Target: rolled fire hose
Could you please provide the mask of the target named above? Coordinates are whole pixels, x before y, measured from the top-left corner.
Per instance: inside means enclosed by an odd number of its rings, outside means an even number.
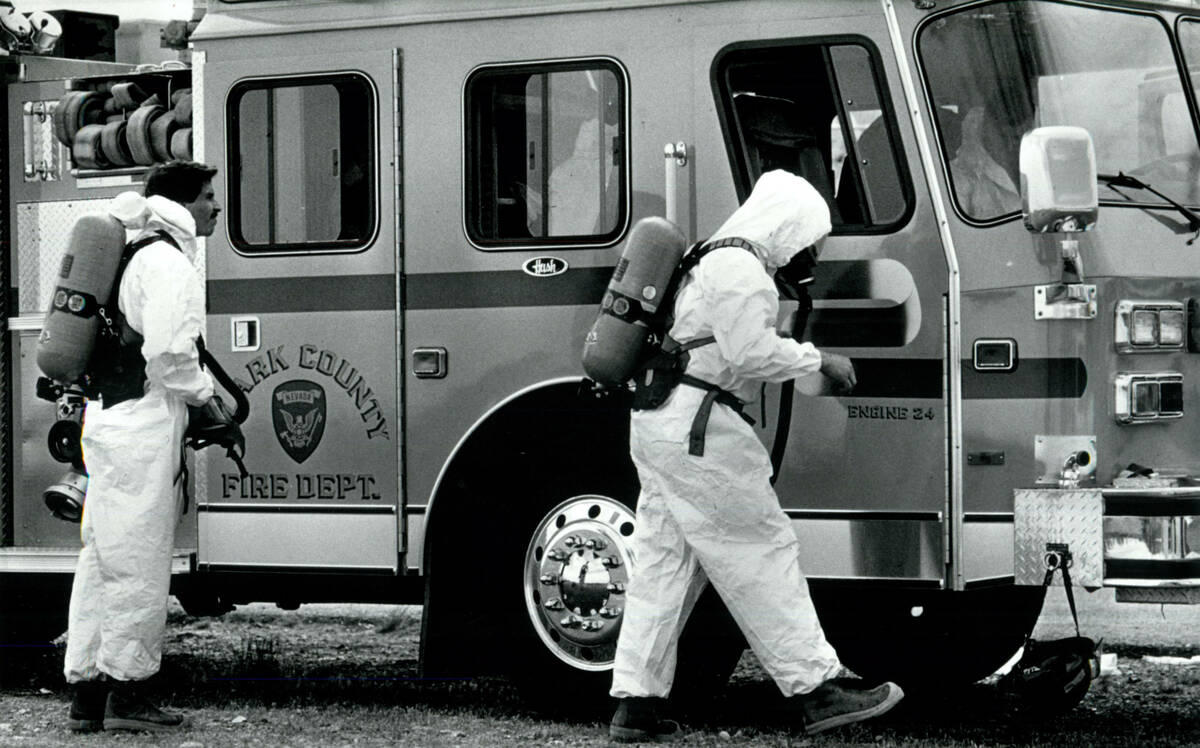
[[[151,149],[156,161],[163,162],[170,161],[172,157],[171,150],[171,138],[179,127],[171,110],[152,120],[149,128]]]
[[[130,117],[126,133],[128,144],[135,163],[142,165],[151,165],[156,161],[151,145],[151,135],[150,130],[152,122],[157,118],[163,116],[166,110],[160,105],[144,105],[135,110]]]
[[[103,135],[106,125],[94,124],[88,124],[78,130],[75,135],[72,147],[72,154],[77,166],[86,169],[103,169],[111,167],[112,163],[107,159],[103,151],[102,142]]]
[[[104,155],[114,166],[123,167],[133,166],[134,162],[126,137],[127,123],[122,119],[104,124],[101,140],[101,149]]]
[[[115,102],[121,109],[134,109],[141,105],[147,98],[146,93],[135,82],[127,81],[117,83],[112,86],[112,95]]]
[[[175,131],[171,136],[170,149],[171,156],[177,159],[184,160],[191,160],[192,156],[192,127],[184,127]]]

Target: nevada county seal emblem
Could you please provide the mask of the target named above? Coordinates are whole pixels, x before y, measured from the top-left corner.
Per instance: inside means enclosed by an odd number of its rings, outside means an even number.
[[[314,382],[303,380],[292,380],[281,384],[274,389],[271,400],[271,408],[274,430],[282,448],[296,463],[303,463],[318,446],[323,435],[326,417],[326,398],[323,388]]]

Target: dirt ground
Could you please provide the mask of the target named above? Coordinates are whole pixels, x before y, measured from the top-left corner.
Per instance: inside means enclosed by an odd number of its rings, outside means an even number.
[[[254,604],[218,619],[190,618],[173,606],[164,667],[157,680],[162,701],[189,714],[192,726],[174,735],[71,735],[63,725],[69,698],[60,676],[62,650],[54,647],[4,654],[17,677],[0,694],[0,746],[167,745],[180,747],[398,745],[403,746],[604,745],[606,728],[601,721],[555,721],[530,712],[503,679],[428,681],[416,677],[420,607],[372,606],[306,606],[294,613]],[[700,714],[686,714],[679,744],[779,746],[869,745],[961,746],[994,745],[1140,746],[1200,744],[1200,665],[1160,664],[1157,656],[1189,657],[1200,649],[1200,609],[1113,605],[1111,591],[1080,599],[1084,633],[1105,640],[1105,650],[1118,654],[1118,669],[1097,681],[1082,704],[1063,716],[1037,717],[990,681],[905,701],[896,711],[875,722],[807,739],[784,713],[778,693],[749,653],[745,656],[726,692]],[[1059,591],[1052,593],[1037,633],[1048,638],[1071,633],[1069,613]]]

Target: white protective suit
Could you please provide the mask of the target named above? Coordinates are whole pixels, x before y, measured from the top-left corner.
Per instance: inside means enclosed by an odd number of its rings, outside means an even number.
[[[750,425],[725,405],[714,405],[707,427],[704,456],[689,455],[689,431],[705,391],[681,384],[660,409],[632,412],[631,452],[641,483],[636,530],[631,539],[630,583],[615,661],[612,697],[665,697],[673,684],[679,636],[706,581],[712,582],[760,661],[786,697],[806,693],[837,674],[841,666],[820,625],[798,559],[798,541],[769,481],[772,470],[769,456]],[[773,272],[830,231],[829,207],[805,179],[779,170],[762,175],[745,204],[710,238],[742,237],[753,244],[755,255],[735,246],[712,250],[686,278],[675,301],[676,320],[669,334],[682,343],[712,334],[717,342],[691,350],[686,373],[730,391],[744,402],[755,395],[760,381],[782,382],[820,370],[821,355],[812,345],[780,337],[775,330],[779,307]]]
[[[205,312],[202,283],[192,261],[197,250],[195,221],[186,207],[160,196],[145,197],[127,192],[113,200],[109,211],[126,225],[128,242],[161,228],[179,243],[182,252],[161,239],[140,249],[130,261],[120,283],[119,306],[131,326],[142,334],[147,378],[144,396],[104,408],[102,400],[87,403],[81,444],[89,478],[81,531],[83,544],[76,570],[70,604],[68,639],[64,670],[68,682],[94,679],[101,672],[120,680],[143,680],[159,670],[166,618],[174,531],[181,507],[181,443],[187,420],[187,405],[201,405],[213,395],[212,378],[200,368],[195,339],[202,332]]]

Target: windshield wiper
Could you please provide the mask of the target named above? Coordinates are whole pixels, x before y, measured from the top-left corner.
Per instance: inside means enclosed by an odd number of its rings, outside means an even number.
[[[1194,233],[1193,237],[1185,243],[1189,246],[1193,244],[1200,235],[1200,216],[1185,206],[1153,188],[1148,184],[1135,177],[1119,172],[1115,175],[1109,174],[1097,174],[1097,179],[1105,183],[1110,187],[1122,187],[1140,189],[1150,192],[1165,201],[1177,210],[1188,222],[1188,229]]]

